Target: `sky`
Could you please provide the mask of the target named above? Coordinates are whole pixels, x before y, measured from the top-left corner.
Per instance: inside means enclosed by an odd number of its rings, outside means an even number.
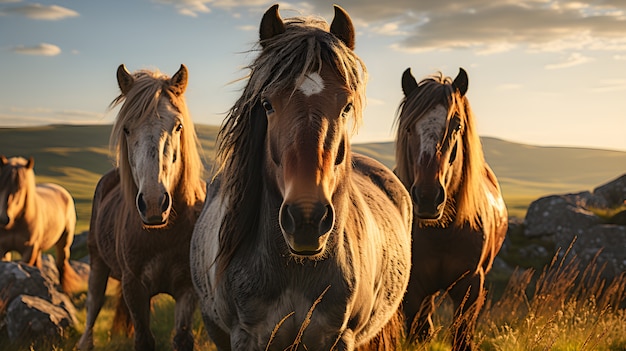
[[[439,72],[454,78],[462,66],[469,74],[468,98],[477,120],[479,135],[532,145],[579,147],[626,151],[626,0],[551,1],[547,0],[365,0],[325,1],[279,1],[280,16],[318,15],[332,22],[334,2],[341,6],[349,13],[356,27],[356,53],[365,62],[369,75],[363,123],[352,142],[392,141],[394,137],[394,120],[402,97],[401,74],[408,67],[418,80]],[[115,73],[118,65],[124,63],[129,70],[157,69],[171,76],[183,62],[189,68],[189,82],[186,98],[194,123],[220,125],[227,111],[240,95],[247,66],[254,58],[261,15],[276,1],[254,0],[36,0],[0,0],[0,127],[27,126],[54,124],[112,124],[116,111],[108,111],[108,105],[119,93]]]

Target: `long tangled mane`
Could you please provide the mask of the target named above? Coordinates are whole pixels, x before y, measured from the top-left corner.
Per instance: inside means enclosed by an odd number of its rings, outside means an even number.
[[[440,73],[424,78],[418,83],[417,94],[412,94],[401,101],[397,116],[396,157],[397,161],[396,173],[402,182],[407,186],[411,186],[414,180],[412,169],[413,160],[408,153],[409,136],[407,132],[408,128],[425,115],[425,113],[439,104],[443,104],[448,110],[448,119],[456,113],[462,121],[464,127],[462,131],[463,159],[461,181],[457,189],[448,189],[448,197],[455,201],[447,201],[447,205],[455,208],[445,209],[446,213],[456,214],[455,223],[460,226],[467,223],[474,229],[480,228],[482,222],[493,221],[493,215],[489,210],[489,201],[484,186],[485,177],[487,176],[484,156],[481,142],[476,130],[475,119],[468,100],[466,96],[462,96],[452,85],[452,79]]]
[[[322,19],[310,16],[285,19],[285,32],[264,41],[258,57],[247,67],[250,71],[247,84],[242,95],[229,111],[218,134],[216,162],[217,166],[216,177],[220,177],[221,187],[220,192],[228,207],[220,231],[220,252],[218,258],[218,271],[223,272],[242,240],[244,235],[255,232],[258,223],[259,203],[263,186],[261,171],[264,165],[265,137],[267,130],[267,122],[265,113],[260,104],[261,93],[295,92],[296,88],[309,72],[321,72],[323,65],[330,65],[341,79],[355,92],[353,105],[355,119],[354,128],[360,125],[365,96],[364,92],[367,79],[367,72],[365,66],[358,56],[341,41],[329,32],[329,24]]]
[[[128,155],[128,147],[124,132],[124,128],[132,130],[149,124],[151,119],[165,118],[158,113],[158,103],[161,98],[167,98],[178,110],[181,114],[183,127],[181,131],[181,175],[175,191],[174,200],[193,207],[198,200],[203,198],[204,190],[203,175],[204,169],[199,152],[199,143],[192,119],[189,114],[183,94],[178,94],[170,89],[170,78],[157,70],[139,70],[133,74],[133,85],[126,95],[121,94],[112,101],[109,107],[111,109],[123,102],[111,132],[109,145],[116,158],[116,165],[119,170],[121,184],[125,202],[134,206],[135,198],[138,190],[132,175]]]

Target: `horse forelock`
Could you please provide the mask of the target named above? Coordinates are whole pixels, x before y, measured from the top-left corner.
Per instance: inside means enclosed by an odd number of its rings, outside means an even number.
[[[489,201],[484,185],[485,179],[485,161],[481,142],[476,130],[475,119],[467,97],[459,94],[452,85],[452,78],[443,76],[440,71],[438,74],[428,77],[418,83],[417,93],[404,98],[401,102],[397,113],[396,157],[397,161],[396,170],[397,175],[406,186],[410,187],[414,180],[412,164],[416,161],[408,154],[410,138],[407,130],[435,106],[442,105],[448,109],[448,119],[455,114],[462,120],[463,130],[461,134],[463,161],[460,177],[461,181],[456,189],[448,189],[450,197],[454,197],[453,201],[447,201],[447,206],[453,207],[444,209],[446,215],[444,220],[454,219],[458,226],[468,224],[473,228],[478,228],[482,222],[490,220]]]
[[[285,32],[264,41],[264,45],[256,59],[247,67],[250,71],[247,83],[241,96],[230,110],[226,117],[218,134],[216,176],[221,175],[222,185],[220,190],[222,198],[229,200],[229,210],[221,227],[219,260],[224,264],[217,264],[223,269],[233,255],[243,236],[257,226],[259,205],[254,201],[260,199],[262,188],[261,172],[265,149],[265,135],[267,131],[267,121],[265,113],[260,104],[262,94],[285,93],[295,94],[310,73],[320,73],[323,67],[331,67],[341,82],[354,93],[353,106],[355,119],[354,128],[360,124],[365,98],[365,87],[367,80],[367,70],[361,59],[340,40],[328,32],[329,24],[317,17],[297,17],[285,20]],[[242,209],[246,211],[255,211],[242,216]]]
[[[110,139],[110,147],[115,157],[116,165],[119,169],[122,191],[127,202],[134,204],[134,198],[138,190],[132,175],[128,159],[128,146],[126,142],[124,128],[131,130],[150,123],[156,119],[167,118],[171,116],[159,112],[159,101],[165,99],[182,115],[181,122],[183,126],[180,145],[181,163],[181,173],[177,187],[176,200],[192,206],[199,200],[204,200],[203,166],[199,152],[199,143],[193,122],[189,114],[185,99],[183,94],[177,94],[170,89],[170,78],[157,70],[139,70],[133,74],[134,80],[133,85],[126,95],[120,95],[111,102],[110,109],[122,104],[112,129]]]

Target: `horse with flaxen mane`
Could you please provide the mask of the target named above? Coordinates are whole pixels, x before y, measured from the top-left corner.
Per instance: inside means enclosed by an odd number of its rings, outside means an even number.
[[[402,86],[405,96],[400,106],[397,121],[396,156],[396,173],[410,193],[414,204],[412,262],[411,278],[404,301],[404,309],[411,339],[425,340],[432,332],[431,316],[435,308],[435,295],[441,290],[446,290],[454,302],[456,318],[453,339],[453,350],[470,350],[474,323],[484,299],[483,285],[485,276],[502,244],[508,227],[507,212],[496,177],[485,161],[481,143],[475,127],[475,119],[466,95],[469,80],[463,68],[454,80],[441,74],[429,77],[418,83],[407,68],[402,77]]]
[[[5,258],[12,250],[21,253],[21,260],[32,266],[42,268],[41,254],[52,247],[56,247],[56,265],[59,272],[60,283],[65,292],[72,292],[77,290],[82,286],[80,278],[69,263],[70,255],[70,248],[74,238],[76,221],[76,214],[74,200],[68,191],[59,185],[51,183],[36,184],[34,168],[34,161],[32,157],[27,160],[21,157],[6,158],[3,154],[0,158],[0,257]]]
[[[192,275],[201,303],[201,310],[207,331],[219,350],[352,350],[356,347],[369,348],[373,339],[380,348],[392,349],[403,331],[404,326],[397,313],[409,278],[410,250],[411,202],[407,191],[392,172],[373,159],[350,152],[350,132],[361,120],[366,74],[365,67],[354,52],[354,29],[347,13],[337,6],[331,26],[319,18],[299,17],[282,20],[275,4],[263,16],[260,27],[260,54],[249,67],[251,72],[242,95],[231,109],[219,133],[217,172],[207,192],[207,200],[192,237],[191,261]]]
[[[114,328],[118,322],[133,323],[125,327],[133,329],[135,350],[155,350],[155,341],[150,329],[150,301],[152,296],[164,292],[175,299],[175,333],[173,343],[174,350],[193,350],[194,343],[191,331],[193,313],[197,305],[197,298],[191,280],[189,265],[189,253],[191,234],[205,197],[205,186],[198,142],[193,122],[188,113],[184,97],[189,73],[184,65],[170,78],[157,71],[141,70],[131,75],[123,64],[117,70],[117,78],[121,93],[112,103],[112,107],[122,104],[111,133],[111,145],[117,157],[117,167],[103,176],[97,184],[94,196],[88,243],[91,268],[88,286],[86,327],[78,345],[81,350],[93,349],[93,328],[104,301],[108,277],[121,281],[121,291]]]

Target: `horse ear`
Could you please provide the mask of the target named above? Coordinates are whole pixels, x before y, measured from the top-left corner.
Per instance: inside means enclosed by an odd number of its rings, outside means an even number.
[[[402,79],[402,87],[405,97],[408,97],[414,90],[418,88],[418,84],[411,72],[411,68],[409,67],[403,72]]]
[[[33,169],[34,167],[34,159],[31,155],[28,160],[26,166],[27,169]]]
[[[279,14],[278,9],[279,5],[275,4],[268,9],[264,14],[261,21],[259,33],[260,35],[260,42],[262,47],[265,47],[267,40],[277,35],[281,34],[285,32],[285,25],[282,19]]]
[[[335,15],[330,27],[330,32],[342,41],[349,49],[354,50],[355,46],[355,32],[353,24],[350,17],[344,9],[337,5],[334,5]]]
[[[118,67],[117,72],[117,77],[118,85],[123,95],[126,95],[130,90],[131,89],[134,82],[134,79],[131,74],[127,69],[124,64],[122,64]]]
[[[187,67],[182,63],[179,69],[171,78],[170,81],[170,89],[174,94],[178,96],[182,95],[185,91],[187,86],[188,80],[188,71]]]
[[[466,72],[463,68],[459,68],[459,72],[457,76],[454,80],[452,84],[459,92],[461,96],[465,95],[468,89],[468,77]]]
[[[8,164],[8,160],[5,155],[0,155],[0,166],[4,166]]]

